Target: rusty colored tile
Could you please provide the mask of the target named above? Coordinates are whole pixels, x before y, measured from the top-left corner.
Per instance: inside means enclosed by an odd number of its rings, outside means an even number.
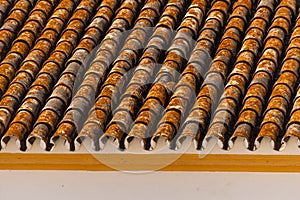
[[[134,15],[135,11],[140,3],[141,2],[133,1],[125,1],[119,9],[113,23],[112,24],[109,29],[105,38],[102,42],[100,49],[97,53],[96,58],[93,63],[94,63],[94,65],[101,61],[99,55],[103,54],[105,51],[110,53],[111,55],[108,54],[108,58],[111,57],[113,52],[114,52],[119,48],[114,48],[119,45],[116,41],[117,38],[111,39],[114,34],[118,32],[120,32],[120,28],[126,30],[127,28],[132,22],[134,18],[133,13]],[[88,72],[85,77],[90,77],[92,74],[99,74],[98,70],[92,67]],[[93,86],[95,82],[92,82],[88,83],[86,78],[84,81],[86,85],[93,84]],[[111,49],[112,45],[118,45],[116,46],[112,48]],[[79,90],[80,92],[84,89],[80,88]],[[102,58],[107,59],[106,56]],[[98,60],[96,63],[95,60]],[[125,15],[123,14],[126,13]],[[101,48],[103,49],[102,51]],[[109,50],[107,49],[110,48]],[[102,65],[104,64],[103,62]],[[76,104],[71,104],[74,105]]]
[[[295,74],[299,73],[298,72],[298,68],[300,67],[299,65],[300,63],[296,60],[292,59],[288,59],[283,62],[287,63],[287,64],[282,66],[281,73],[287,72],[291,72]]]
[[[256,55],[258,54],[253,54],[251,51],[251,53],[247,51],[241,51],[238,55],[237,59],[236,60],[236,64],[241,63],[246,63],[250,66],[254,66],[255,62],[255,55]]]
[[[238,124],[235,128],[235,130],[233,134],[230,139],[230,140],[234,142],[236,139],[238,137],[247,138],[245,139],[250,140],[250,136],[253,131],[254,128],[250,125],[252,124],[242,123],[240,124]],[[249,147],[249,142],[248,144],[248,149]]]
[[[230,82],[231,77],[237,75],[242,77],[246,80],[245,81],[241,81],[241,84],[245,84],[244,85],[248,82],[250,78],[250,74],[252,70],[252,67],[247,64],[249,63],[245,63],[241,62],[240,63],[236,63],[233,69],[229,75],[227,79],[227,82]],[[241,90],[246,90],[246,88],[241,88]]]
[[[278,61],[274,60],[274,57],[266,56],[262,56],[258,64],[255,73],[254,71],[254,75],[259,74],[260,77],[265,76],[269,76],[269,78],[265,78],[265,80],[269,82],[274,76],[274,74],[278,66],[277,62]],[[272,51],[275,52],[275,50]],[[276,54],[275,54],[276,56],[278,55]]]
[[[182,143],[185,137],[193,137],[199,150],[204,136],[217,136],[226,148],[228,139],[233,140],[238,136],[246,137],[250,149],[249,139],[255,139],[257,127],[261,127],[257,140],[265,136],[270,136],[274,140],[285,131],[285,123],[289,120],[285,139],[293,135],[297,136],[297,113],[300,106],[297,94],[293,105],[291,99],[294,95],[298,77],[300,62],[298,47],[300,30],[298,20],[289,39],[290,28],[295,22],[293,16],[297,14],[295,0],[263,0],[259,2],[252,19],[249,19],[256,1],[236,1],[231,9],[231,0],[212,1],[194,0],[187,9],[183,0],[168,0],[168,5],[162,10],[167,1],[147,0],[142,8],[142,1],[134,0],[125,0],[118,5],[117,0],[103,1],[95,12],[89,10],[91,5],[85,1],[78,6],[77,11],[72,9],[77,2],[59,4],[54,0],[44,0],[41,8],[28,15],[27,26],[13,43],[17,33],[24,22],[21,18],[7,18],[6,29],[0,30],[4,37],[0,41],[0,47],[5,51],[11,50],[3,61],[0,78],[1,85],[11,84],[0,102],[0,129],[9,128],[1,143],[6,144],[11,137],[17,137],[21,149],[25,150],[25,139],[29,148],[36,138],[40,138],[42,147],[49,150],[59,136],[64,138],[69,150],[78,149],[85,138],[92,139],[92,148],[98,150],[103,147],[108,138],[115,139],[115,143],[122,149],[131,142],[132,137],[141,137],[145,148],[152,149],[160,136],[164,137],[170,142]],[[90,60],[85,60],[99,43],[101,44],[90,66]],[[127,38],[118,38],[118,34],[131,28],[134,23],[133,29]],[[24,15],[23,7],[14,11],[15,14]],[[173,29],[178,25],[177,36],[165,27]],[[48,16],[47,7],[57,8]],[[195,39],[199,35],[193,51],[194,44],[186,37]],[[212,4],[207,16],[205,15],[207,4]],[[79,90],[72,101],[73,92],[79,85]],[[153,32],[142,28],[156,26]],[[136,67],[132,77],[127,72]],[[162,67],[155,65],[164,58]],[[28,7],[33,7],[35,1],[31,1]],[[70,14],[74,17],[66,24]],[[289,44],[284,55],[285,44]],[[23,98],[30,86],[29,93]],[[232,136],[232,127],[236,123]],[[275,6],[280,3],[274,13]],[[94,15],[90,23],[90,15]],[[148,140],[153,136],[152,143]],[[269,23],[274,14],[274,20]],[[15,113],[21,105],[21,110]],[[0,22],[2,12],[0,8]],[[262,124],[258,124],[262,117]],[[145,44],[148,46],[142,51]],[[181,120],[186,117],[185,123]],[[270,96],[267,106],[265,104]],[[292,104],[293,110],[289,111]],[[209,57],[213,57],[213,63]],[[13,123],[9,124],[13,117]]]
[[[280,17],[275,18],[273,21],[273,23],[271,27],[270,28],[270,29],[275,28],[279,28],[285,32],[285,34],[288,34],[289,32],[289,30],[291,26],[291,21],[287,21],[292,19],[284,17],[278,16]],[[285,16],[287,15],[283,15],[281,16]]]
[[[285,60],[290,59],[296,60],[299,64],[300,62],[300,57],[299,55],[300,51],[298,47],[294,47],[294,45],[297,46],[295,45],[300,44],[300,41],[298,41],[293,40],[291,41],[291,45],[289,45],[289,47],[286,52],[286,56],[284,60],[282,61],[285,62]],[[297,68],[298,66],[298,64],[293,67]]]
[[[224,82],[224,79],[226,76],[227,71],[226,66],[230,65],[229,64],[223,60],[223,56],[216,56],[214,60],[213,60],[211,65],[206,74],[206,77],[209,76],[210,80],[223,80]],[[219,76],[214,77],[214,75],[210,75],[212,72],[212,74],[216,74]],[[224,58],[228,60],[229,62],[228,58]],[[206,82],[205,79],[204,82]]]
[[[256,55],[258,54],[258,50],[260,49],[262,41],[262,37],[264,34],[264,32],[254,30],[256,29],[254,28],[252,29],[251,29],[245,37],[243,44],[238,55],[238,58],[240,53],[247,52],[254,54],[252,55]],[[252,37],[252,31],[253,29],[253,32],[256,32],[255,36]],[[250,37],[246,37],[250,35],[251,35]]]
[[[69,52],[66,52],[66,50],[64,47],[64,53],[61,57],[61,51],[57,50],[63,45],[62,39],[61,39],[57,46],[55,50],[44,64],[35,81],[31,87],[24,100],[21,107],[25,106],[24,110],[29,111],[26,105],[33,99],[38,99],[39,101],[31,105],[33,110],[31,113],[35,118],[41,108],[41,104],[45,101],[47,96],[51,91],[63,67],[64,61],[67,57],[68,53],[71,53],[72,49],[69,49]],[[18,122],[18,118],[22,113],[18,111],[14,120],[12,120]],[[90,4],[90,10],[92,10],[95,5],[95,1],[94,3]],[[66,35],[68,31],[65,31],[62,36],[62,38]],[[29,123],[29,120],[25,120],[21,123]],[[9,129],[5,134],[10,134]],[[77,14],[76,10],[73,17]],[[26,133],[22,132],[21,135]],[[30,132],[30,129],[26,131]],[[68,30],[68,26],[67,28],[66,30]],[[81,29],[83,30],[83,26]],[[32,123],[30,127],[32,127]]]
[[[288,141],[290,137],[295,137],[299,138],[300,137],[299,132],[300,134],[300,125],[295,123],[290,125],[289,125],[282,140],[282,144],[287,142]]]
[[[265,48],[268,49],[272,49],[276,50],[278,55],[279,55],[282,50],[283,46],[284,48],[284,43],[282,42],[283,41],[277,38],[270,38],[266,41],[265,42]]]
[[[288,111],[289,106],[288,103],[288,99],[287,99],[283,97],[278,95],[279,96],[272,96],[269,100],[268,105],[265,111],[265,115],[271,110],[277,109],[279,111],[283,114],[284,114],[285,116]],[[278,124],[278,126],[283,127],[284,120],[282,123]],[[265,120],[261,123],[264,123],[264,121],[268,121],[267,119],[263,119]]]
[[[8,13],[9,9],[13,6],[14,2],[15,1],[1,0],[0,3],[0,26],[2,26],[2,24],[5,18]]]
[[[29,52],[34,43],[36,35],[39,35],[39,33],[43,27],[46,22],[47,19],[41,19],[43,22],[42,27],[40,24],[35,21],[31,20],[31,18],[39,18],[42,14],[38,11],[42,9],[45,9],[45,13],[49,16],[54,8],[53,9],[54,6],[50,4],[46,1],[39,1],[35,6],[31,12],[28,18],[20,32],[18,36],[12,45],[9,55],[8,53],[1,63],[2,66],[0,68],[4,67],[5,63],[6,62],[10,62],[14,66],[16,70],[19,69],[19,65],[20,63],[25,57]],[[0,90],[3,94],[5,90],[6,90],[8,85],[13,78],[15,74],[15,71],[11,71],[11,76],[7,76],[6,74],[2,74],[2,76],[7,77],[6,81],[1,81],[1,85]],[[16,57],[12,60],[10,60],[10,57],[15,53],[16,53],[22,56],[20,58]],[[22,3],[20,0],[22,7],[24,2]],[[28,1],[25,2],[27,2],[27,6],[29,6]],[[25,16],[26,14],[27,10],[26,12],[25,10]]]
[[[156,132],[153,134],[153,138],[162,137],[167,137],[167,138],[169,141],[173,139],[174,138],[174,134],[176,134],[179,128],[180,124],[180,123],[182,120],[182,113],[179,111],[174,109],[170,109],[167,113],[168,113],[168,115],[164,115],[160,121],[157,126],[158,127]]]
[[[20,26],[21,28],[28,14],[29,13],[36,2],[34,1],[20,0],[15,3],[8,14],[8,15],[4,21],[4,16],[5,14],[8,10],[7,9],[12,6],[12,2],[6,1],[2,1],[1,3],[1,7],[0,24],[2,24],[1,28],[0,32],[1,36],[0,40],[4,42],[7,48],[2,50],[0,55],[1,55],[0,60],[2,60],[7,52],[11,42],[12,42],[16,35],[19,29]],[[3,20],[4,22],[2,25]]]
[[[238,104],[241,100],[241,96],[243,95],[243,88],[241,88],[241,86],[243,82],[241,80],[241,83],[232,83],[228,82],[228,83],[225,87],[224,91],[221,97],[220,96],[220,101],[224,99],[229,98],[234,99]],[[238,74],[235,78],[238,80],[240,78]],[[237,106],[236,104],[235,106]]]
[[[285,90],[290,92],[292,93],[294,92],[297,81],[298,76],[296,74],[289,72],[291,71],[288,71],[281,73],[279,77],[273,87],[274,88],[278,86],[276,85],[282,85],[286,88]]]

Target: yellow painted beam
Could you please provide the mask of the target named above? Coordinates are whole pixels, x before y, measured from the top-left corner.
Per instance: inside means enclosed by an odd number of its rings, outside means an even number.
[[[126,171],[182,171],[208,171],[241,172],[300,172],[300,156],[286,155],[217,155],[208,155],[202,158],[195,154],[185,154],[180,156],[176,155],[162,154],[164,155],[144,155],[122,154],[104,154],[100,155],[82,154],[20,154],[0,153],[0,170],[76,170],[99,171],[113,171],[117,170]]]

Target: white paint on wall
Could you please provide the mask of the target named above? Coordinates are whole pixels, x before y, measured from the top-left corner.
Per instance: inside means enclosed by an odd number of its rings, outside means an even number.
[[[189,172],[185,173],[177,172],[163,172],[141,173],[137,174],[120,172],[92,172],[48,171],[0,171],[1,182],[0,183],[0,200],[7,200],[17,199],[30,200],[66,200],[70,199],[74,200],[97,199],[110,200],[119,199],[126,200],[128,199],[133,200],[137,199],[142,200],[164,199],[181,200],[207,199],[212,200],[216,199],[229,200],[241,199],[245,200],[262,199],[270,199],[274,200],[285,199],[298,199],[298,195],[296,192],[299,188],[298,180],[300,180],[300,174],[288,173],[290,174],[278,173],[207,173]]]

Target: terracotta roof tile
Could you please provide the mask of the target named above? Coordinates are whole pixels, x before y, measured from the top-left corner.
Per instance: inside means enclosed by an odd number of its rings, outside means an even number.
[[[57,43],[55,48],[49,57],[44,63],[26,95],[23,101],[9,127],[2,139],[2,145],[5,145],[8,141],[10,137],[16,137],[18,142],[24,141],[25,137],[29,134],[35,118],[38,113],[56,81],[64,67],[66,61],[72,52],[79,39],[81,34],[85,27],[88,22],[90,16],[98,1],[89,0],[85,0],[80,3],[74,12],[60,38]],[[20,148],[25,148],[25,145]],[[59,9],[57,12],[61,12]]]
[[[282,67],[280,76],[275,84],[274,88],[272,92],[273,99],[270,99],[268,107],[275,109],[280,109],[280,107],[278,108],[278,105],[273,105],[273,102],[277,99],[278,103],[282,102],[282,106],[289,108],[292,103],[293,105],[292,109],[289,114],[288,110],[280,110],[285,117],[289,117],[289,121],[288,121],[285,134],[282,140],[283,148],[286,146],[286,143],[291,136],[299,137],[298,124],[296,123],[300,121],[297,120],[297,112],[299,108],[298,95],[299,97],[299,86],[297,87],[298,80],[299,74],[299,67],[300,62],[299,53],[300,49],[299,48],[299,42],[300,26],[299,28],[300,22],[300,16],[298,15],[294,29],[289,42],[289,45],[286,51],[286,55]],[[275,130],[281,129],[283,133],[284,129],[285,131],[284,127],[286,120],[276,125],[280,126]],[[292,100],[293,94],[297,91],[293,103]],[[266,123],[270,121],[270,123],[273,121],[266,119],[263,121]],[[277,135],[283,134],[277,132]],[[282,89],[280,91],[280,85]]]
[[[19,0],[21,1],[17,1],[13,8],[10,11],[7,17],[2,25],[0,29],[1,36],[2,36],[0,40],[1,41],[0,60],[1,61],[5,56],[10,47],[11,43],[15,38],[18,32],[20,27],[22,27],[23,24],[29,12],[31,11],[32,7],[35,3],[35,1]],[[5,8],[4,6],[3,9]]]
[[[279,60],[283,51],[284,44],[288,32],[285,27],[286,25],[288,28],[288,21],[292,19],[293,15],[293,9],[295,11],[296,1],[282,1],[277,8],[277,10],[273,21],[269,29],[268,34],[266,37],[266,43],[262,54],[259,60],[251,82],[244,100],[243,107],[240,114],[239,118],[237,121],[236,128],[235,132],[239,132],[244,127],[248,126],[252,126],[251,129],[248,128],[242,131],[243,135],[248,139],[248,143],[250,143],[251,137],[254,138],[256,137],[253,129],[259,123],[258,120],[261,116],[263,111],[263,108],[267,94],[271,86],[274,76],[279,64]],[[256,140],[255,146],[253,147],[257,148],[261,137],[259,136]],[[282,23],[276,23],[280,19],[287,19]],[[274,44],[274,46],[268,46],[268,42]],[[286,9],[287,6],[294,6],[290,9]],[[275,48],[277,44],[279,47]]]
[[[221,149],[231,149],[239,137],[244,139],[249,150],[256,150],[263,138],[270,138],[274,148],[282,150],[290,137],[300,138],[300,120],[299,116],[300,104],[299,79],[300,59],[299,55],[300,33],[299,1],[295,0],[191,0],[187,1],[181,0],[102,0],[60,0],[0,0],[0,134],[3,149],[12,137],[16,139],[18,148],[24,151],[32,146],[37,138],[42,148],[48,150],[53,149],[58,138],[65,140],[67,149],[78,150],[82,145],[84,138],[92,141],[91,147],[97,150],[105,148],[106,142],[110,139],[121,149],[129,148],[134,138],[141,140],[144,149],[153,150],[160,138],[166,140],[170,148],[178,149],[187,137],[192,137],[198,149],[206,147],[211,138],[217,138]]]
[[[88,136],[90,136],[97,144],[96,140],[99,139],[99,135],[90,135],[101,132],[104,128],[109,111],[110,112],[113,99],[113,95],[117,94],[123,85],[120,85],[120,80],[124,79],[126,72],[134,67],[137,63],[139,54],[137,53],[141,50],[143,45],[147,42],[147,38],[149,37],[149,33],[151,33],[150,27],[157,22],[159,16],[165,3],[164,1],[160,2],[149,0],[142,9],[140,15],[137,19],[132,31],[126,40],[123,47],[118,56],[115,60],[105,82],[102,84],[101,91],[95,103],[95,108],[91,112],[87,120],[83,129],[79,135],[79,139]],[[145,23],[143,20],[145,15],[151,16]],[[99,116],[103,115],[103,117]]]
[[[191,49],[193,44],[189,43],[197,37],[201,25],[206,11],[207,1],[193,1],[188,10],[180,26],[178,27],[177,32],[172,44],[169,49],[163,64],[156,75],[154,82],[147,96],[141,109],[140,109],[134,125],[131,129],[125,142],[128,142],[132,140],[132,137],[138,137],[144,139],[144,144],[146,147],[146,139],[152,136],[151,130],[153,130],[155,124],[157,119],[156,117],[162,112],[162,107],[165,103],[166,99],[169,94],[168,90],[175,86],[174,85],[175,80],[178,73],[177,71],[181,71]],[[189,23],[190,24],[194,24],[193,28]],[[182,46],[186,46],[186,48],[182,48]]]
[[[43,1],[39,1],[30,13],[23,27],[18,34],[18,37],[14,41],[8,53],[5,57],[0,64],[0,96],[4,93],[7,88],[8,84],[10,83],[19,67],[18,67],[23,60],[26,56],[32,47],[36,39],[36,36],[39,34],[51,13],[54,8],[56,1],[49,1],[45,0]],[[32,5],[35,1],[29,2],[31,1],[25,1],[20,4],[21,8],[15,8],[19,11],[23,10],[22,11],[23,15],[19,15],[14,17],[13,19],[21,19],[16,21],[20,24],[16,27],[20,26],[23,19],[21,18],[25,18],[28,11],[28,6]],[[9,43],[13,41],[7,40],[6,43]],[[27,7],[23,7],[23,4],[27,5]]]
[[[98,48],[95,59],[93,60],[90,68],[86,72],[84,76],[83,81],[73,99],[70,105],[66,111],[66,113],[57,130],[54,134],[51,140],[54,145],[55,139],[59,137],[65,138],[68,142],[68,148],[75,148],[70,146],[77,135],[77,129],[81,127],[76,127],[76,123],[84,116],[85,111],[88,111],[92,105],[91,104],[92,99],[91,99],[93,95],[90,95],[90,98],[85,98],[86,94],[93,94],[97,89],[97,83],[104,79],[104,75],[106,74],[110,64],[113,60],[115,54],[117,54],[122,38],[117,36],[122,32],[129,29],[133,23],[136,16],[134,15],[139,9],[141,5],[141,1],[129,0],[125,0],[117,11],[114,19],[102,42]],[[123,13],[128,11],[128,9],[133,10],[125,15]]]
[[[51,51],[55,45],[59,38],[59,35],[63,28],[63,27],[69,18],[72,11],[76,5],[68,0],[61,2],[57,7],[45,27],[41,35],[37,40],[34,46],[30,52],[24,60],[20,66],[14,78],[10,84],[10,86],[1,99],[0,104],[2,108],[1,113],[5,112],[3,109],[8,109],[10,113],[5,119],[1,121],[5,129],[6,129],[12,117],[15,113],[22,100],[36,77],[38,73],[41,69],[44,62],[48,57]],[[55,29],[51,28],[55,25]]]
[[[121,141],[124,135],[128,130],[132,120],[132,116],[134,116],[137,110],[137,105],[142,98],[142,94],[146,88],[147,84],[154,72],[155,66],[159,61],[162,55],[160,49],[165,49],[164,45],[169,43],[171,39],[171,29],[174,29],[180,18],[179,17],[182,13],[184,9],[185,2],[180,0],[176,0],[168,2],[162,15],[151,38],[146,47],[138,65],[135,69],[132,77],[125,92],[123,93],[119,104],[115,109],[112,120],[108,123],[106,132],[104,134],[101,138],[101,142],[102,148],[108,138],[114,138],[117,145],[121,144]]]
[[[0,3],[0,26],[2,26],[2,24],[5,18],[6,18],[9,11],[13,5],[14,4],[14,0],[1,0]]]
[[[90,24],[86,29],[85,34],[76,48],[71,58],[67,62],[65,69],[53,90],[38,118],[36,122],[33,130],[30,134],[27,141],[27,146],[31,146],[34,141],[37,138],[41,140],[41,144],[44,149],[46,149],[49,138],[55,129],[67,106],[71,98],[76,78],[79,75],[84,71],[87,64],[85,60],[95,47],[103,36],[109,25],[112,18],[117,5],[117,1],[105,0],[100,5],[97,9],[97,11]]]
[[[210,109],[205,111],[202,106],[203,103],[213,103],[205,98],[200,98],[204,96],[213,99],[217,99],[217,96],[212,96],[209,90],[214,90],[215,88],[219,88],[217,84],[222,84],[227,73],[228,69],[226,69],[229,64],[233,61],[231,61],[236,53],[237,47],[241,32],[245,29],[245,25],[243,25],[243,19],[235,16],[249,15],[250,11],[245,7],[251,7],[252,1],[237,1],[239,2],[234,4],[232,14],[229,18],[229,20],[214,59],[206,74],[203,85],[199,93],[191,115],[192,118],[187,117],[187,123],[191,123],[189,121],[194,121],[194,116],[193,112],[197,112],[198,108],[207,112],[202,113],[207,117],[210,113]],[[190,102],[192,103],[192,96],[188,96],[184,93],[180,94],[176,94],[181,92],[177,89],[171,99],[166,109],[166,112],[161,120],[158,125],[158,129],[154,135],[153,142],[159,136],[167,137],[169,142],[174,138],[176,133],[179,131],[181,123],[184,119],[184,115],[187,111]],[[173,116],[177,116],[180,120],[176,120]],[[198,118],[203,118],[200,112]],[[181,105],[175,102],[182,101]],[[202,122],[199,119],[198,122]]]

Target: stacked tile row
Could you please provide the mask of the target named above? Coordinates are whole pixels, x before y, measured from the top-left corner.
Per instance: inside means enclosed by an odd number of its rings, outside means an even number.
[[[58,6],[57,6],[37,41],[27,56],[20,65],[18,70],[7,91],[3,95],[0,103],[1,111],[0,109],[1,116],[5,116],[5,118],[1,118],[1,122],[2,126],[1,134],[4,134],[3,130],[6,129],[15,114],[28,90],[31,85],[35,79],[38,73],[41,69],[44,62],[49,56],[52,50],[55,46],[59,38],[60,34],[72,13],[74,8],[76,7],[76,2],[72,2],[69,0],[65,0],[60,2]]]
[[[3,22],[7,17],[7,15],[11,8],[14,4],[14,0],[1,0],[0,3],[0,27],[2,26]]]
[[[68,108],[67,109],[63,118],[59,124],[57,129],[52,137],[51,142],[55,145],[55,140],[62,136],[66,141],[67,148],[71,149],[75,149],[73,142],[79,133],[91,107],[94,103],[96,95],[97,96],[100,85],[105,78],[110,66],[122,47],[124,41],[123,32],[129,30],[132,26],[142,5],[141,0],[125,0],[116,12],[116,16],[97,50],[96,54],[92,61],[90,66],[84,74],[82,83],[79,86],[78,90],[74,91],[74,96]]]
[[[144,101],[143,105],[139,110],[125,141],[126,147],[128,148],[130,142],[135,138],[142,138],[142,146],[146,149],[150,149],[149,140],[152,136],[157,123],[157,120],[163,111],[163,107],[166,103],[171,93],[174,89],[175,82],[177,81],[179,72],[183,70],[188,59],[189,53],[193,47],[193,42],[199,37],[201,26],[204,20],[206,12],[209,2],[203,1],[193,1],[188,10],[181,24],[178,28],[174,39],[167,53],[163,63],[155,77],[152,85]],[[220,8],[217,4],[213,4],[212,10]]]
[[[87,68],[89,60],[89,56],[104,36],[111,22],[118,4],[117,0],[104,0],[97,9],[96,13],[88,27],[86,28],[85,33],[80,42],[74,51],[72,56],[66,63],[65,69],[61,75],[45,105],[38,117],[34,126],[34,127],[27,140],[27,147],[30,147],[36,139],[40,139],[42,148],[45,149],[51,148],[51,146],[47,145],[59,122],[72,97],[73,92],[77,82],[79,82],[81,75]]]
[[[223,93],[220,99],[212,120],[212,124],[208,132],[216,131],[215,129],[219,127],[220,133],[223,137],[228,139],[231,135],[232,131],[231,127],[233,127],[236,119],[235,119],[238,114],[239,107],[246,92],[246,88],[248,83],[251,78],[250,74],[252,73],[255,67],[257,58],[259,57],[264,41],[265,36],[268,28],[271,21],[272,14],[276,7],[278,1],[272,0],[262,0],[258,5],[255,13],[247,30],[240,50],[237,56],[235,63],[231,72],[228,76],[226,85],[225,85]],[[230,139],[229,146],[233,147],[232,146],[232,142],[237,138],[237,133]]]
[[[264,133],[264,129],[260,134],[262,134],[257,139],[255,129],[259,125],[259,121],[263,114],[266,104],[266,100],[271,89],[275,74],[280,66],[280,60],[283,53],[286,40],[291,26],[292,20],[296,13],[296,1],[290,0],[282,0],[276,10],[276,12],[271,25],[268,31],[268,33],[265,39],[264,46],[261,57],[259,59],[256,69],[254,73],[243,102],[243,106],[235,126],[234,136],[239,136],[243,137],[247,140],[249,145],[248,148],[257,148],[261,140]],[[253,139],[256,139],[255,145],[250,146],[253,144]]]
[[[2,37],[1,36],[0,43],[0,61],[2,60],[9,49],[11,43],[17,34],[18,31],[21,26],[22,28],[23,22],[24,22],[27,15],[30,11],[32,6],[33,1],[18,1],[11,10],[9,10],[12,6],[14,1],[10,0],[4,0],[0,1],[0,33]]]
[[[0,0],[0,130],[1,148],[5,148],[12,139],[16,140],[17,147],[24,152],[39,140],[41,148],[50,151],[55,147],[59,138],[63,140],[67,149],[73,151],[82,148],[84,139],[91,143],[90,148],[97,150],[104,149],[109,140],[122,150],[129,148],[134,139],[140,141],[144,150],[155,150],[159,141],[166,142],[170,149],[179,149],[186,138],[192,138],[197,149],[203,149],[216,138],[220,147],[227,150],[233,148],[238,138],[242,138],[249,150],[257,150],[263,138],[269,138],[275,150],[284,150],[290,137],[300,138],[300,87],[299,83],[300,61],[300,25],[299,2],[295,0],[147,0],[59,0]]]
[[[286,144],[290,137],[295,137],[300,138],[300,122],[299,118],[300,98],[300,86],[296,84],[299,82],[300,58],[300,22],[300,15],[298,15],[294,29],[289,42],[289,46],[283,64],[280,77],[276,83],[277,87],[274,87],[272,93],[277,94],[277,98],[283,105],[274,105],[271,98],[268,107],[274,108],[274,112],[277,109],[281,111],[281,106],[284,107],[291,108],[290,113],[283,109],[283,114],[289,119],[285,128],[285,124],[280,121],[281,124],[275,124],[280,126],[276,129],[283,129],[285,132],[282,139],[282,145],[281,149],[286,148]],[[295,95],[293,102],[292,100],[294,93]],[[282,133],[274,132],[279,135]],[[265,121],[268,122],[267,118]]]
[[[270,137],[274,147],[279,138],[283,136],[285,129],[286,116],[288,117],[290,106],[292,103],[292,99],[296,90],[296,88],[299,76],[300,49],[299,37],[297,38],[299,35],[300,15],[296,21],[296,25],[289,42],[289,46],[287,48],[285,58],[284,58],[279,78],[277,80],[273,85],[273,89],[271,94],[265,111],[263,119],[260,125],[260,130],[258,135],[257,140],[259,140],[264,137]],[[288,124],[288,127],[295,122],[297,122],[297,108],[299,104],[297,101],[298,94],[295,99],[294,106],[292,110],[292,114]]]
[[[169,1],[150,39],[144,50],[143,54],[138,64],[132,73],[132,77],[126,86],[125,90],[120,98],[120,100],[115,108],[112,112],[112,118],[108,124],[106,130],[100,140],[100,147],[103,148],[109,138],[113,140],[118,148],[122,148],[123,140],[128,132],[131,125],[139,108],[142,103],[144,93],[147,91],[147,86],[151,83],[151,79],[155,72],[160,59],[164,56],[162,52],[167,49],[173,38],[172,30],[174,30],[181,19],[181,17],[185,11],[186,1],[178,0]]]
[[[99,147],[99,138],[102,134],[112,109],[113,105],[120,96],[121,92],[125,85],[127,72],[131,70],[137,63],[140,58],[140,54],[153,30],[151,27],[156,24],[160,16],[164,16],[168,9],[166,9],[162,14],[162,8],[166,5],[166,1],[158,1],[148,0],[143,7],[132,30],[125,40],[124,45],[114,62],[110,71],[107,76],[106,80],[101,85],[100,92],[86,122],[77,139],[77,143],[81,143],[81,140],[85,138],[91,138],[94,144]]]
[[[35,1],[31,0],[31,1],[21,1],[16,4],[14,8],[12,8],[19,12],[12,12],[12,19],[14,19],[15,23],[8,22],[4,24],[4,29],[9,31],[7,37],[3,38],[3,44],[4,42],[7,48],[13,40],[10,50],[3,59],[0,64],[0,97],[6,91],[7,87],[14,77],[17,70],[18,70],[21,63],[27,55],[33,46],[35,41],[46,23],[52,12],[59,0],[42,0],[38,2],[28,16],[24,26],[22,26],[22,22],[27,15],[31,7],[34,5]],[[17,32],[19,26],[23,27],[18,33],[18,37],[13,41],[14,36]],[[4,51],[1,55],[5,55]],[[19,14],[20,11],[23,14]]]
[[[254,6],[252,1],[236,1],[233,6],[233,10],[230,16],[223,35],[214,57],[206,73],[203,78],[202,85],[198,94],[193,97],[191,96],[182,95],[181,99],[187,102],[178,106],[181,110],[181,119],[187,114],[187,118],[182,123],[182,131],[184,134],[188,133],[189,135],[184,136],[192,136],[192,138],[196,140],[196,143],[199,143],[205,132],[215,105],[223,88],[224,83],[233,61],[238,50],[238,45],[246,28],[247,18],[251,16],[252,8]],[[162,132],[168,135],[168,140],[173,139],[177,129],[178,131],[180,123],[176,125],[176,130],[162,121],[162,122],[156,133],[158,135]],[[175,113],[171,111],[166,113],[163,119],[171,118]],[[222,139],[221,132],[212,132],[206,137],[210,137],[213,134],[221,134],[217,136]],[[172,97],[169,106],[172,106],[172,101],[175,101],[180,98],[176,97]],[[168,125],[171,130],[167,132],[162,129],[167,129]],[[189,101],[185,100],[189,98],[191,99]],[[189,107],[191,103],[194,106]],[[181,142],[177,143],[177,145]]]
[[[59,77],[65,66],[65,63],[72,53],[81,37],[82,32],[88,23],[94,9],[97,5],[98,1],[92,0],[84,0],[78,5],[68,23],[50,56],[48,58],[43,64],[34,81],[30,86],[30,87],[20,106],[1,141],[1,145],[5,146],[12,137],[16,138],[17,142],[22,150],[26,149],[25,139],[30,132],[37,116],[44,104],[44,103],[51,92],[54,85]],[[73,5],[68,2],[67,4]]]

